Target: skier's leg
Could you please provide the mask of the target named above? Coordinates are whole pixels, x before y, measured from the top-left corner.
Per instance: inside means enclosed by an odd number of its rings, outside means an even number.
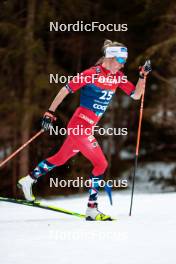
[[[75,144],[74,143],[71,136],[68,136],[67,138],[58,152],[52,156],[48,158],[47,157],[47,161],[55,166],[60,166],[64,164],[72,157],[76,155],[79,151],[79,150]]]
[[[68,136],[61,147],[57,153],[50,157],[40,162],[34,170],[30,172],[30,176],[35,180],[42,176],[46,174],[54,168],[58,166],[60,166],[64,164],[72,157],[76,155],[76,154],[80,151],[74,148],[73,142],[70,136]]]
[[[89,203],[93,204],[97,201],[99,189],[99,184],[102,179],[103,179],[104,173],[108,165],[108,163],[102,151],[100,146],[99,145],[95,138],[92,144],[86,141],[83,142],[87,142],[85,144],[90,146],[86,148],[80,148],[81,153],[90,160],[94,167],[90,176],[91,183],[91,187],[89,191]]]
[[[26,199],[30,201],[34,201],[35,199],[34,195],[32,193],[32,184],[36,182],[38,178],[46,174],[50,171],[57,166],[63,165],[65,162],[73,156],[77,154],[79,151],[75,149],[72,141],[70,137],[67,137],[61,148],[56,154],[49,158],[40,162],[34,170],[30,172],[27,176],[22,178],[18,181],[18,185],[22,190]]]
[[[74,143],[82,154],[92,163],[93,167],[92,174],[95,176],[103,175],[108,166],[108,163],[103,153],[101,148],[98,143],[96,139],[93,135],[89,136],[81,135],[79,137],[77,136],[72,136],[72,139]]]
[[[107,161],[96,139],[92,135],[90,136],[85,136],[73,137],[81,153],[92,163],[94,167],[90,176],[91,184],[91,186],[89,190],[89,195],[88,206],[86,212],[86,219],[89,220],[111,220],[111,217],[103,214],[99,211],[98,210],[98,206],[97,202],[98,194],[100,186],[100,182],[103,178],[103,175],[108,165]]]
[[[75,142],[75,145],[77,142],[77,145],[81,153],[92,163],[93,167],[92,173],[90,177],[91,181],[94,182],[95,182],[95,187],[92,183],[92,187],[89,192],[90,194],[89,200],[95,202],[97,199],[98,192],[99,188],[99,186],[98,182],[103,179],[103,175],[108,165],[108,163],[103,153],[101,148],[98,143],[96,139],[93,135],[89,136],[87,136],[83,135],[83,136],[76,137],[78,136],[72,137]]]

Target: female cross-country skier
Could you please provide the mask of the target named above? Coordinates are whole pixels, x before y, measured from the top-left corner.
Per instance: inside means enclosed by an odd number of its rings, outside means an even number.
[[[42,127],[45,131],[49,130],[56,118],[55,113],[56,108],[61,104],[63,100],[69,93],[73,93],[80,89],[81,89],[80,98],[80,106],[77,108],[68,124],[67,128],[70,132],[62,146],[58,152],[52,156],[45,159],[39,163],[37,167],[26,176],[19,180],[18,185],[22,190],[26,199],[30,201],[36,200],[32,193],[32,185],[42,176],[57,166],[61,166],[80,151],[93,165],[93,169],[90,176],[91,184],[89,191],[89,197],[86,212],[86,220],[99,220],[103,221],[108,220],[112,220],[111,217],[102,213],[98,209],[97,199],[99,188],[99,182],[103,179],[103,175],[108,165],[107,161],[95,137],[91,134],[86,133],[86,128],[92,129],[98,122],[103,115],[117,89],[118,88],[122,89],[127,95],[136,100],[140,100],[144,87],[144,78],[151,70],[152,68],[144,66],[140,68],[139,77],[136,87],[130,82],[124,78],[124,74],[120,71],[124,66],[128,57],[128,52],[126,47],[122,44],[117,42],[113,42],[109,40],[105,40],[103,47],[103,51],[104,55],[96,65],[82,72],[80,75],[79,81],[74,81],[74,78],[63,87],[58,93],[48,110],[44,115],[42,121]],[[71,130],[79,126],[83,128],[83,133],[76,135]],[[112,81],[114,78],[119,81]]]

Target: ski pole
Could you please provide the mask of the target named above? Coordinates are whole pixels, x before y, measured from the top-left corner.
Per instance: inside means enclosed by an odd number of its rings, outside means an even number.
[[[0,168],[15,156],[23,149],[28,145],[36,138],[44,132],[44,130],[42,129],[38,132],[31,138],[25,143],[15,151],[8,157],[6,159],[0,163]]]
[[[140,110],[139,122],[138,126],[137,139],[136,148],[135,157],[135,161],[133,174],[132,179],[132,185],[131,196],[130,209],[129,216],[131,216],[133,201],[134,189],[136,174],[138,160],[139,148],[140,140],[141,130],[141,126],[143,114],[144,95],[145,93],[145,83],[144,85],[144,89],[142,94]],[[145,81],[146,83],[146,79],[145,77]]]
[[[134,169],[132,177],[132,183],[131,198],[130,207],[129,216],[131,216],[132,210],[133,201],[134,191],[135,182],[137,166],[138,162],[139,150],[140,141],[141,133],[141,128],[143,113],[144,99],[145,91],[146,81],[146,77],[144,74],[144,87],[141,100],[140,112],[139,119],[138,129],[137,136],[136,151],[135,156],[135,160]],[[146,66],[150,68],[149,72],[150,70],[151,72],[151,63],[149,59],[145,64],[144,67]]]

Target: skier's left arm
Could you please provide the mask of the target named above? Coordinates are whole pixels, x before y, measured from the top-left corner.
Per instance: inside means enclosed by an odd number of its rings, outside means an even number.
[[[140,99],[144,89],[145,85],[145,80],[140,78],[139,76],[139,78],[134,91],[133,90],[130,96],[132,98],[135,100],[139,100]]]
[[[144,89],[145,85],[145,80],[150,71],[152,71],[151,64],[149,60],[148,59],[142,67],[139,67],[139,77],[138,81],[136,85],[135,91],[131,94],[131,97],[136,100],[139,100],[140,99]]]
[[[128,81],[125,83],[121,83],[119,86],[125,93],[135,100],[139,100],[140,99],[144,89],[145,85],[145,79],[146,77],[149,73],[152,70],[151,65],[149,61],[145,61],[147,62],[141,67],[140,66],[139,78],[137,83],[135,87],[130,81]]]

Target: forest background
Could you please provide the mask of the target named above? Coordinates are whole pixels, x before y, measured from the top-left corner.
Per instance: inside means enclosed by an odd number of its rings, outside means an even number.
[[[17,148],[25,142],[39,130],[42,115],[48,108],[51,102],[63,84],[49,84],[49,77],[50,73],[68,76],[76,74],[93,65],[102,56],[101,49],[104,40],[108,38],[124,43],[129,48],[129,59],[124,71],[130,81],[136,84],[138,77],[138,67],[144,63],[147,58],[151,58],[153,70],[147,81],[145,100],[139,164],[146,170],[146,164],[150,165],[150,170],[147,179],[155,184],[162,184],[162,189],[169,185],[175,191],[176,183],[176,166],[175,162],[176,144],[176,113],[175,109],[176,81],[176,20],[175,16],[176,8],[175,1],[143,0],[126,1],[118,0],[103,1],[77,0],[73,1],[67,0],[34,0],[26,1],[22,0],[6,1],[1,0],[0,5],[0,118],[1,125],[0,134],[0,160],[4,159]],[[125,170],[130,180],[131,171],[133,167],[140,105],[140,101],[135,101],[127,97],[122,91],[118,91],[100,124],[103,127],[128,128],[128,136],[97,136],[99,142],[102,147],[109,162],[109,167],[105,179],[121,178]],[[26,174],[36,166],[38,162],[56,152],[63,143],[65,136],[51,136],[45,132],[0,170],[0,194],[17,196],[18,192],[16,186],[17,180]],[[38,194],[47,195],[66,194],[84,192],[85,188],[62,188],[58,189],[49,188],[49,178],[53,175],[62,179],[75,179],[80,176],[86,179],[91,169],[91,165],[82,155],[78,154],[66,164],[41,179],[37,187]],[[49,32],[49,21],[68,24],[82,21],[86,24],[95,21],[105,24],[128,24],[128,30],[119,32],[98,31],[92,32]],[[57,111],[58,118],[57,125],[64,128],[79,103],[79,92],[67,97]],[[169,165],[171,169],[165,177],[165,170]]]

